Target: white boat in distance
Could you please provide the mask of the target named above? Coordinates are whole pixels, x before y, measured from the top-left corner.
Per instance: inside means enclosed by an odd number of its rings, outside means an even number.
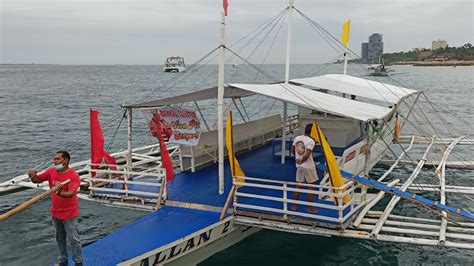
[[[391,70],[387,68],[384,64],[376,64],[374,65],[370,65],[367,69],[369,77],[370,76],[386,76],[390,75],[390,72]]]
[[[170,56],[172,57],[168,57],[165,61],[163,69],[163,72],[182,72],[186,70],[184,59],[183,57],[175,56]]]

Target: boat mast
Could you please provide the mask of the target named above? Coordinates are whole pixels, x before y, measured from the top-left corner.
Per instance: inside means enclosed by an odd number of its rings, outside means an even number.
[[[347,67],[348,55],[347,57],[348,49],[346,45],[344,55],[344,67],[343,74],[346,75],[347,75]]]
[[[343,74],[347,76],[347,72],[348,54],[349,37],[350,31],[350,20],[349,20],[344,23],[343,28],[342,36],[341,40],[343,44],[345,49],[344,54],[344,65]],[[344,92],[343,94],[343,98],[346,98],[346,94]]]
[[[220,43],[219,54],[218,80],[217,110],[218,128],[218,169],[219,189],[218,191],[220,195],[224,194],[224,137],[223,120],[224,88],[224,72],[225,50],[225,15],[224,6],[222,6],[221,11],[220,37],[219,39]]]
[[[343,44],[345,49],[344,54],[344,67],[343,74],[346,75],[347,75],[347,71],[348,55],[349,37],[350,31],[350,20],[349,20],[345,22],[343,26],[342,42]]]
[[[286,53],[285,76],[285,84],[288,85],[289,83],[289,75],[290,53],[291,44],[292,22],[292,17],[294,2],[294,0],[289,0],[288,21],[287,44]],[[283,110],[282,133],[282,142],[281,147],[282,145],[281,158],[281,164],[285,164],[286,154],[286,137],[287,131],[286,133],[287,111],[287,102],[283,102]]]

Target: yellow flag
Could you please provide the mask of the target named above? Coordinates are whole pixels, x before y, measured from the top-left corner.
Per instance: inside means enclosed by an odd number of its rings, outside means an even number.
[[[344,185],[344,181],[340,171],[339,166],[333,153],[333,152],[326,139],[316,122],[313,122],[312,132],[310,136],[314,138],[313,135],[313,131],[316,136],[315,141],[317,141],[321,144],[328,170],[332,187],[340,187]],[[348,195],[343,197],[343,203],[347,203],[350,200]],[[336,189],[333,191],[337,193]]]
[[[233,149],[233,142],[232,121],[232,112],[230,112],[226,123],[226,144],[228,152],[229,162],[231,170],[232,176],[245,176],[245,174],[240,167],[239,163],[237,159],[235,156]],[[244,179],[241,179],[237,178],[238,183],[239,182],[244,182]]]
[[[350,20],[347,20],[344,24],[342,28],[342,34],[341,41],[346,48],[348,47],[349,40],[350,24]]]
[[[316,123],[314,121],[312,127],[310,135],[310,137],[314,139],[316,142],[320,143],[319,135],[318,132],[317,128],[318,128]]]

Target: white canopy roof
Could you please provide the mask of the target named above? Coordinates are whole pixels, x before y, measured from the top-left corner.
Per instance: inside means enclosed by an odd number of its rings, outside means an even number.
[[[360,96],[366,98],[378,100],[395,104],[402,98],[417,92],[418,91],[405,88],[374,81],[364,79],[348,75],[332,74],[307,78],[293,79],[291,82],[333,91]]]
[[[217,87],[214,87],[202,90],[171,97],[157,100],[152,100],[145,102],[134,104],[124,104],[123,107],[136,108],[145,108],[158,107],[175,104],[212,99],[217,98]],[[236,98],[248,96],[252,93],[235,88],[231,88],[226,86],[224,89],[224,98]]]
[[[260,85],[254,84],[229,84],[230,86],[251,92],[263,95],[297,105],[333,114],[364,121],[384,118],[392,109],[352,100],[324,93],[309,89],[294,85],[287,85],[282,83],[280,84],[264,84]]]

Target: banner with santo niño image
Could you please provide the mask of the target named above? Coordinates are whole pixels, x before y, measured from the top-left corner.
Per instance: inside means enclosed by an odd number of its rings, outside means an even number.
[[[146,109],[143,112],[148,122],[148,126],[153,137],[157,138],[159,137],[158,132],[157,122],[161,123],[162,132],[164,139],[170,143],[174,143],[194,146],[198,145],[199,140],[201,133],[200,122],[196,115],[196,111],[178,108],[166,108]]]

